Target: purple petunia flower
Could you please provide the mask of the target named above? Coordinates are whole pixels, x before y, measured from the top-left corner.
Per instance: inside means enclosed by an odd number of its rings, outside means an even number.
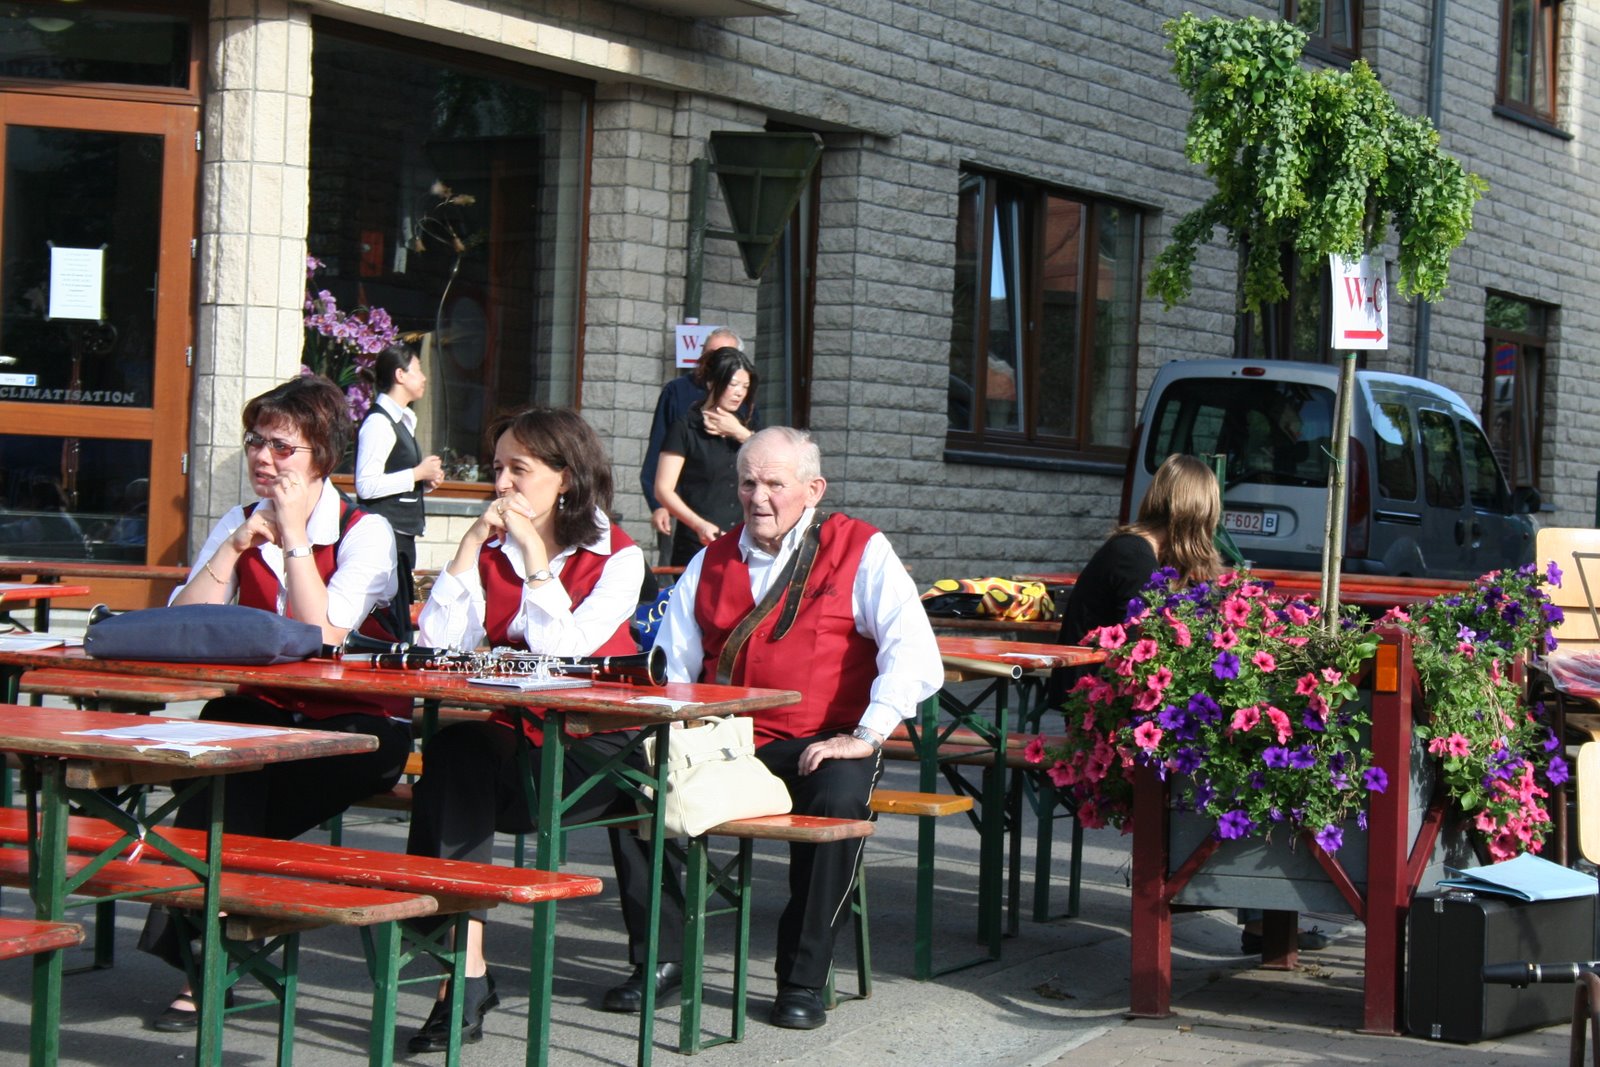
[[[1175,731],[1181,729],[1186,723],[1187,717],[1183,711],[1171,705],[1165,705],[1156,717],[1158,723],[1165,731]]]
[[[1564,612],[1562,608],[1552,603],[1546,603],[1541,606],[1541,611],[1547,623],[1552,626],[1561,624],[1564,620]]]
[[[1316,757],[1311,745],[1305,744],[1291,751],[1289,755],[1289,763],[1292,768],[1299,770],[1306,770],[1316,766]]]
[[[1231,680],[1238,678],[1240,667],[1240,659],[1231,652],[1225,650],[1219,652],[1212,665],[1213,674],[1220,680]]]
[[[1197,692],[1189,699],[1188,706],[1189,713],[1204,722],[1214,724],[1220,721],[1222,717],[1221,708],[1209,694],[1202,692]]]
[[[1546,776],[1552,785],[1560,785],[1569,780],[1570,776],[1566,761],[1560,756],[1552,756],[1546,771]]]
[[[1175,752],[1172,758],[1171,763],[1174,770],[1182,774],[1191,774],[1199,768],[1203,759],[1202,753],[1191,747],[1182,747]]]
[[[1358,828],[1364,831],[1368,829],[1368,817],[1366,811],[1358,811],[1356,817],[1356,821]]]
[[[1218,820],[1217,833],[1219,837],[1225,840],[1232,840],[1242,838],[1252,831],[1255,825],[1246,812],[1240,809],[1235,809],[1226,813]]]
[[[1335,774],[1339,774],[1343,772],[1349,759],[1349,754],[1345,752],[1336,752],[1329,758],[1329,767],[1331,772]]]
[[[1325,826],[1315,834],[1315,838],[1318,844],[1325,851],[1330,853],[1335,852],[1342,846],[1342,829],[1337,826],[1330,824]]]
[[[1542,744],[1543,750],[1548,753],[1556,751],[1562,747],[1561,742],[1557,737],[1553,730],[1549,730]]]
[[[1325,727],[1320,716],[1314,711],[1308,708],[1303,714],[1302,718],[1302,722],[1306,729],[1315,733],[1320,733],[1325,731]]]
[[[1280,769],[1289,767],[1289,752],[1285,746],[1272,745],[1266,748],[1262,754],[1263,761],[1269,768]]]
[[[1555,561],[1551,560],[1548,564],[1546,571],[1546,578],[1549,584],[1559,587],[1561,586],[1563,573],[1557,565]]]
[[[1368,791],[1382,793],[1386,791],[1388,783],[1388,777],[1386,771],[1379,767],[1370,767],[1363,773],[1363,784]]]
[[[1263,772],[1257,771],[1251,773],[1248,779],[1248,783],[1251,789],[1258,792],[1266,788],[1266,779]]]

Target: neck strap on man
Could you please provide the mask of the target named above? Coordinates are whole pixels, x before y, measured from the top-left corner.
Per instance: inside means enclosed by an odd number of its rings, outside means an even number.
[[[730,685],[736,660],[751,635],[782,602],[783,609],[772,635],[772,640],[781,640],[793,625],[810,574],[814,565],[820,541],[820,530],[829,513],[814,512],[813,520],[803,533],[799,545],[763,598],[738,624],[730,634],[718,658],[715,682]]]

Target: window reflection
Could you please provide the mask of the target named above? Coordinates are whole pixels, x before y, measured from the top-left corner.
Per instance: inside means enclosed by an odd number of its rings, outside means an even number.
[[[70,560],[90,558],[124,562],[144,562],[149,501],[150,447],[148,441],[0,435],[0,557],[19,559]]]
[[[427,396],[417,404],[419,442],[446,458],[448,477],[470,481],[488,478],[483,432],[498,412],[530,404],[572,405],[577,399],[579,248],[584,202],[586,95],[562,82],[500,76],[477,58],[470,65],[372,38],[347,36],[355,31],[319,21],[314,42],[309,253],[325,264],[315,284],[332,292],[340,308],[382,307],[404,333],[417,334],[430,383]]]

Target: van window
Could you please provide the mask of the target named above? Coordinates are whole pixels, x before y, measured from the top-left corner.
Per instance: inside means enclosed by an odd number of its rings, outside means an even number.
[[[1465,446],[1463,453],[1468,488],[1473,506],[1478,509],[1503,513],[1510,513],[1509,493],[1492,449],[1486,437],[1477,426],[1463,421],[1461,428]]]
[[[1174,381],[1163,394],[1155,411],[1143,463],[1152,473],[1169,454],[1227,455],[1225,488],[1244,483],[1306,487],[1327,485],[1334,396],[1329,389],[1290,382],[1228,378],[1191,378]]]
[[[1461,452],[1456,420],[1449,413],[1432,410],[1421,410],[1418,414],[1423,450],[1423,462],[1427,505],[1455,509],[1461,508],[1465,501],[1460,458]]]
[[[1390,500],[1415,500],[1417,495],[1417,471],[1415,437],[1409,409],[1404,403],[1389,401],[1379,403],[1372,416],[1379,495]]]

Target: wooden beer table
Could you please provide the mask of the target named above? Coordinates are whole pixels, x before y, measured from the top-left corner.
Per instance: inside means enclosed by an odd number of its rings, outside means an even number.
[[[27,770],[30,820],[37,831],[28,856],[30,888],[38,920],[61,922],[67,896],[122,850],[120,845],[67,876],[67,819],[74,804],[97,814],[113,806],[97,790],[187,778],[171,801],[139,821],[147,842],[160,838],[159,820],[192,795],[209,794],[209,825],[205,860],[186,859],[178,849],[169,855],[186,866],[203,887],[205,902],[199,919],[204,947],[220,945],[219,892],[223,799],[226,776],[276,762],[350,754],[376,749],[376,738],[361,734],[160,720],[133,721],[118,713],[0,705],[0,752],[17,754]],[[56,1063],[59,1053],[60,998],[63,963],[61,950],[44,952],[34,957],[30,1064],[39,1067]],[[196,1037],[197,1064],[220,1063],[223,1012],[204,1012]],[[221,1004],[226,953],[204,950],[200,994],[205,1004]]]
[[[92,591],[88,585],[48,582],[37,582],[31,583],[0,581],[0,626],[10,622],[10,605],[34,604],[35,610],[35,630],[43,631],[48,628],[49,603],[52,599],[87,595]]]
[[[1020,806],[1008,805],[1009,763],[1017,742],[1011,727],[1029,718],[1028,695],[1036,703],[1043,700],[1044,682],[1052,669],[1102,662],[1107,654],[1098,649],[983,638],[940,636],[936,638],[945,667],[946,688],[922,704],[917,718],[906,723],[920,766],[920,791],[935,792],[941,773],[957,793],[973,797],[975,807],[969,815],[980,835],[979,897],[979,939],[986,947],[986,955],[932,973],[942,973],[999,958],[1003,933],[1003,904],[1008,818],[1020,819]],[[975,696],[964,698],[949,690],[950,683],[986,682]],[[932,847],[932,820],[924,820],[919,832],[919,853]],[[967,767],[977,767],[981,773],[976,783],[966,776]],[[1013,899],[1012,923],[1016,923],[1016,903]],[[1013,709],[1013,693],[1021,706]]]
[[[665,794],[670,726],[675,722],[765,710],[798,702],[799,692],[685,683],[646,688],[617,683],[598,683],[572,688],[527,690],[470,683],[465,672],[373,668],[320,660],[260,666],[91,659],[80,649],[53,649],[31,652],[0,652],[0,698],[14,702],[18,675],[25,669],[51,667],[326,694],[357,691],[366,696],[398,696],[446,704],[503,708],[519,716],[536,712],[541,735],[535,867],[542,870],[559,871],[566,834],[576,829],[639,821],[636,815],[568,825],[564,817],[572,802],[563,795],[563,768],[569,744],[596,729],[639,728],[629,744],[591,773],[609,778],[637,798],[649,823],[654,877],[645,974],[657,968],[660,874],[664,867],[664,809],[654,799]],[[555,901],[534,904],[527,1056],[529,1067],[543,1067],[550,1062],[549,1015],[555,957]],[[655,997],[654,983],[644,983],[637,1063],[647,1067],[652,1052]],[[653,773],[638,772],[623,761],[653,735],[661,757]]]

